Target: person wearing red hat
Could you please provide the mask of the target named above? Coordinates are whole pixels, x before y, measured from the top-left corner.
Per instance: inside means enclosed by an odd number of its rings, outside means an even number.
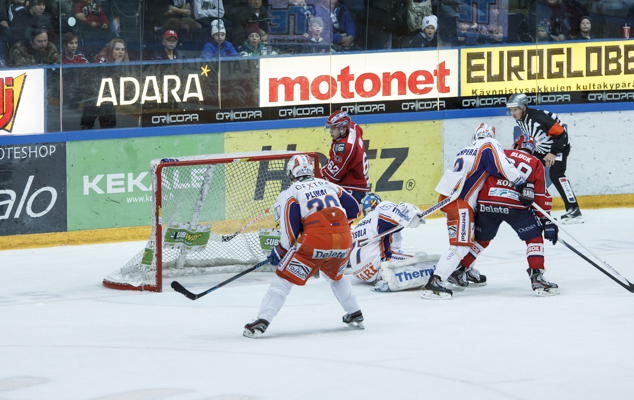
[[[368,160],[363,141],[363,130],[359,125],[351,121],[348,113],[337,110],[330,115],[325,126],[332,139],[328,163],[320,170],[322,179],[332,182],[349,191],[359,204],[370,189]]]
[[[252,22],[247,25],[247,39],[242,45],[238,47],[237,51],[243,56],[259,56],[264,55],[263,49],[265,47],[263,43],[261,43],[260,28],[258,22]]]
[[[162,43],[163,49],[156,50],[154,53],[153,60],[170,60],[179,59],[183,58],[178,50],[175,49],[178,43],[178,37],[177,33],[173,30],[166,30],[163,35]]]

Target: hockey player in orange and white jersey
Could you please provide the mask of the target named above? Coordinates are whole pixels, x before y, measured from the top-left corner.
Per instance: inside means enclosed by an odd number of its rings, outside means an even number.
[[[429,256],[424,252],[409,254],[401,250],[401,230],[407,227],[415,228],[426,221],[420,215],[420,209],[412,204],[404,203],[396,204],[390,201],[382,201],[375,193],[368,193],[363,199],[361,205],[365,216],[357,225],[352,227],[353,248],[350,258],[350,262],[354,276],[365,282],[374,284],[374,290],[382,292],[395,291],[418,288],[425,284],[435,268],[439,256]]]
[[[334,111],[328,119],[325,127],[331,136],[332,140],[328,163],[320,171],[323,179],[334,183],[349,191],[359,203],[370,189],[369,176],[368,177],[369,165],[363,142],[363,131],[360,126],[352,121],[346,112]]]
[[[314,169],[312,161],[306,154],[292,156],[287,165],[287,172],[291,180],[291,186],[279,195],[274,206],[276,221],[281,232],[279,244],[271,251],[271,264],[279,267],[262,302],[256,320],[246,325],[243,333],[245,337],[255,338],[264,333],[271,322],[283,305],[287,296],[294,285],[303,286],[311,276],[320,271],[328,278],[333,292],[346,313],[342,321],[352,327],[363,329],[363,317],[350,283],[343,275],[352,247],[351,233],[349,224],[360,215],[360,209],[356,200],[347,192],[335,184],[314,177]]]
[[[478,207],[475,222],[475,241],[469,253],[462,259],[460,267],[451,275],[459,282],[464,282],[463,276],[465,269],[470,267],[480,253],[489,245],[491,240],[495,237],[501,223],[506,222],[516,231],[520,239],[525,241],[527,246],[526,254],[529,267],[527,271],[531,280],[532,288],[537,296],[554,295],[558,294],[558,285],[547,281],[543,276],[544,268],[544,241],[542,237],[542,230],[545,238],[555,244],[558,239],[558,227],[540,212],[534,211],[529,207],[532,203],[531,199],[520,200],[520,194],[509,182],[504,179],[488,177],[478,199]],[[526,134],[522,134],[514,144],[513,150],[505,150],[507,157],[512,160],[524,180],[534,184],[534,202],[540,206],[544,211],[549,212],[552,206],[552,200],[546,188],[545,171],[539,159],[532,155],[536,147],[534,138]]]
[[[500,144],[495,138],[495,128],[483,123],[477,127],[471,144],[458,153],[455,161],[453,170],[446,170],[436,188],[440,195],[439,202],[451,196],[455,190],[462,188],[458,198],[441,209],[447,220],[450,247],[440,258],[436,270],[423,289],[421,297],[431,299],[450,299],[454,293],[444,283],[458,267],[462,258],[467,255],[473,243],[474,223],[474,211],[476,207],[478,195],[487,177],[492,176],[503,178],[513,185],[520,185],[520,192],[524,192],[528,195],[532,194],[531,187],[522,180],[519,172],[505,154]]]

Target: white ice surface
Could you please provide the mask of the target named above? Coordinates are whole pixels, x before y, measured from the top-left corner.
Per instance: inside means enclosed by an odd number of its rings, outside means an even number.
[[[144,246],[145,242],[7,251],[0,252],[0,400],[44,399],[173,400],[247,399],[631,399],[634,382],[634,296],[560,244],[546,244],[546,278],[560,285],[561,295],[542,299],[533,295],[526,271],[525,246],[506,225],[478,261],[478,269],[488,276],[489,285],[456,293],[451,301],[420,300],[418,292],[375,293],[367,286],[352,280],[366,320],[364,331],[348,329],[340,320],[344,314],[324,280],[311,280],[307,286],[294,288],[279,315],[258,341],[242,337],[243,326],[255,316],[272,274],[255,272],[194,302],[172,291],[167,280],[163,293],[118,292],[101,286],[102,277],[121,266]],[[634,209],[584,210],[585,223],[564,228],[623,275],[634,282]],[[425,226],[404,232],[405,246],[416,246],[429,253],[440,253],[448,247],[443,220],[430,220]],[[194,291],[202,291],[232,275],[205,275],[181,280]]]

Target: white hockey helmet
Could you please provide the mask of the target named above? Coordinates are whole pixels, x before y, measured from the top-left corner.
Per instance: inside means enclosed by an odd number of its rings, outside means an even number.
[[[476,129],[474,134],[472,143],[475,143],[478,139],[492,138],[494,139],[496,135],[495,132],[495,127],[488,125],[484,123],[481,123]]]
[[[287,165],[287,174],[291,179],[298,178],[304,176],[314,176],[314,170],[313,161],[308,155],[304,154],[297,154],[292,157],[289,161]]]

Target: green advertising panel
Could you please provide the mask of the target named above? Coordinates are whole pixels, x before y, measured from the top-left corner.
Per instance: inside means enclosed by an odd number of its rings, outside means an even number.
[[[224,153],[224,134],[171,136],[68,142],[67,151],[68,199],[68,231],[142,226],[151,224],[152,201],[150,166],[151,159],[172,158],[186,156]]]

